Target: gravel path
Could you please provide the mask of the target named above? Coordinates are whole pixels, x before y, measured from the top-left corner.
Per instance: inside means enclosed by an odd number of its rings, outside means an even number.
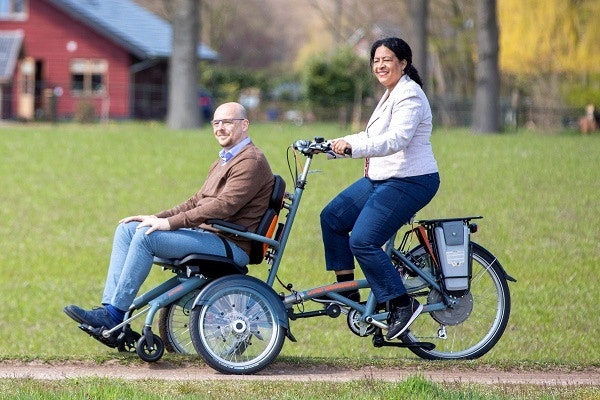
[[[48,380],[88,377],[113,377],[125,379],[145,379],[149,378],[169,380],[225,380],[229,379],[258,380],[317,381],[346,381],[362,379],[372,379],[390,381],[402,380],[411,376],[420,375],[431,381],[491,384],[528,384],[558,386],[581,385],[600,387],[600,367],[577,371],[557,370],[530,371],[518,370],[507,371],[484,368],[456,370],[386,369],[367,367],[360,369],[338,368],[329,366],[302,368],[283,363],[275,363],[256,375],[238,376],[224,375],[213,370],[208,367],[198,366],[175,365],[167,362],[159,362],[152,364],[123,365],[118,362],[98,364],[82,362],[53,362],[47,363],[39,361],[27,362],[5,361],[0,363],[0,378],[28,378]]]

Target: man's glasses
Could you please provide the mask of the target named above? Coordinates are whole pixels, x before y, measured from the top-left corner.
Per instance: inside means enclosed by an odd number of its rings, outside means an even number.
[[[214,128],[218,128],[222,122],[224,127],[229,127],[233,126],[234,122],[237,121],[242,121],[246,119],[244,118],[236,118],[232,119],[222,119],[209,121]]]

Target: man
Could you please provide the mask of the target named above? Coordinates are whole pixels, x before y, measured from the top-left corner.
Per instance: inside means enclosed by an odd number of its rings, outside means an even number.
[[[102,298],[102,307],[86,310],[74,305],[65,306],[64,312],[75,321],[97,328],[103,326],[109,330],[120,324],[152,267],[154,255],[161,258],[181,258],[191,253],[201,253],[226,256],[229,247],[237,264],[243,266],[249,262],[250,240],[219,232],[203,222],[212,218],[221,219],[248,227],[249,231],[254,232],[267,208],[272,189],[274,176],[262,151],[253,144],[248,135],[249,122],[245,108],[237,103],[226,103],[216,108],[212,124],[215,137],[222,148],[217,159],[210,167],[207,178],[199,191],[188,200],[170,209],[151,215],[137,215],[122,219],[116,229],[105,288]]]

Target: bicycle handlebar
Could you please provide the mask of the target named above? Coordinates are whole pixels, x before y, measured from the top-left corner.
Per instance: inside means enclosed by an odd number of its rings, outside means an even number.
[[[305,155],[312,155],[320,153],[326,153],[334,157],[340,157],[332,149],[330,141],[326,140],[322,137],[315,137],[315,140],[298,140],[292,145],[294,149],[300,152]],[[351,155],[351,150],[346,148],[345,153],[347,155]]]

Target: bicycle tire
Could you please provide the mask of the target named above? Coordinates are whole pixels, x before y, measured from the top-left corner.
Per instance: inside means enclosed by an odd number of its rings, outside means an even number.
[[[158,320],[159,335],[163,341],[167,352],[183,354],[196,354],[191,338],[189,330],[191,306],[198,291],[192,291],[177,301],[160,309]]]
[[[475,359],[481,357],[492,349],[501,337],[508,323],[511,309],[511,302],[510,293],[504,270],[496,257],[477,243],[471,242],[472,274],[471,285],[469,293],[465,299],[467,311],[462,310],[463,315],[452,316],[452,312],[461,313],[450,309],[444,310],[442,317],[436,320],[435,315],[424,313],[416,319],[407,332],[401,339],[404,343],[427,342],[435,344],[435,349],[429,350],[419,347],[410,347],[411,351],[423,359],[436,360],[448,360]],[[418,258],[429,257],[423,246],[419,246],[409,252],[411,256]],[[455,323],[444,324],[440,319],[452,321],[456,317]],[[443,326],[445,330],[445,336],[441,332]],[[430,290],[428,298],[433,295]]]
[[[233,280],[215,281],[205,288],[211,291],[206,301],[192,309],[190,320],[190,331],[193,344],[196,351],[211,368],[226,374],[252,374],[265,368],[277,357],[283,347],[286,331],[279,323],[277,309],[274,301],[280,301],[269,286],[251,277],[241,276]]]

